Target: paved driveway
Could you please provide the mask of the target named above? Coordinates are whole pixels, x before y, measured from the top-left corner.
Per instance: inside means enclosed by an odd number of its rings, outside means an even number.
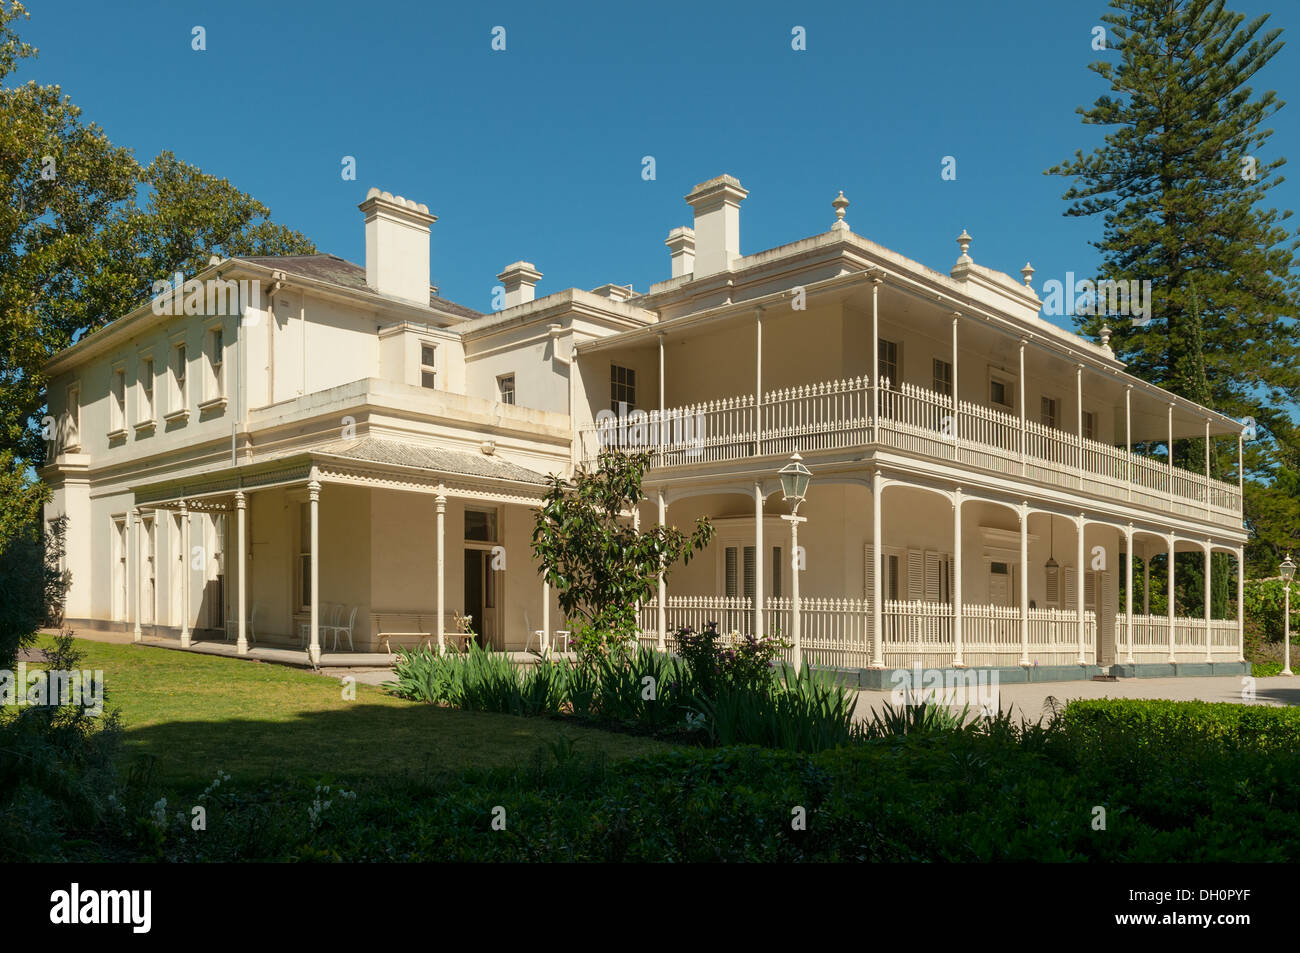
[[[1110,682],[1076,681],[1000,684],[996,686],[996,697],[1002,709],[1011,708],[1017,715],[1035,720],[1043,713],[1046,700],[1050,695],[1062,703],[1068,700],[1102,698],[1133,698],[1230,702],[1276,705],[1300,705],[1300,678],[1279,676],[1253,679],[1254,699],[1243,698],[1244,678],[1240,676],[1207,676],[1203,677],[1133,678]],[[855,716],[859,720],[869,719],[872,710],[891,698],[890,692],[861,690]],[[978,698],[970,698],[972,710],[979,709]]]

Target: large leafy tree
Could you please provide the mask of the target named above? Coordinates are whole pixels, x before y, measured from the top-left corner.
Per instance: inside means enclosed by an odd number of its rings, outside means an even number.
[[[143,167],[129,150],[113,145],[98,126],[88,121],[57,85],[8,84],[19,62],[37,53],[18,36],[17,25],[28,16],[21,3],[0,0],[0,388],[0,471],[22,477],[44,461],[39,422],[44,404],[42,365],[54,353],[147,300],[153,283],[179,271],[192,276],[214,255],[311,253],[316,249],[304,236],[268,221],[269,209],[225,180],[204,173],[165,152]],[[39,496],[20,496],[29,517],[39,509]]]
[[[1283,224],[1290,214],[1267,206],[1267,193],[1279,184],[1285,159],[1270,153],[1268,120],[1283,104],[1272,91],[1256,92],[1249,83],[1282,48],[1281,29],[1266,29],[1267,14],[1250,20],[1225,8],[1224,0],[1113,0],[1102,19],[1109,29],[1109,58],[1089,65],[1111,88],[1088,108],[1079,108],[1084,124],[1108,127],[1101,145],[1047,171],[1075,179],[1063,198],[1071,203],[1066,215],[1102,217],[1102,279],[1152,281],[1152,320],[1140,326],[1100,314],[1078,319],[1085,332],[1097,335],[1103,322],[1113,326],[1112,347],[1135,373],[1178,394],[1237,418],[1254,417],[1258,438],[1248,445],[1247,471],[1257,480],[1246,497],[1247,519],[1268,547],[1281,510],[1296,514],[1272,479],[1279,464],[1293,463],[1300,444],[1291,412],[1300,397],[1300,343],[1294,318],[1300,305],[1295,265],[1296,239]],[[1205,448],[1197,441],[1184,441],[1175,451],[1175,461],[1197,470]],[[1235,455],[1224,448],[1211,464],[1219,475],[1235,471]],[[1188,604],[1198,604],[1197,568],[1189,566]],[[1227,597],[1227,573],[1217,573],[1216,591]]]
[[[713,527],[707,517],[700,517],[690,534],[673,526],[655,526],[643,531],[634,527],[627,514],[643,501],[642,478],[649,461],[648,453],[628,454],[613,448],[601,452],[596,471],[579,468],[571,482],[555,476],[535,517],[532,545],[545,579],[555,590],[558,603],[570,620],[578,620],[583,630],[577,646],[585,658],[627,643],[636,634],[636,605],[654,597],[661,566],[666,575],[678,561],[686,563],[712,539]]]

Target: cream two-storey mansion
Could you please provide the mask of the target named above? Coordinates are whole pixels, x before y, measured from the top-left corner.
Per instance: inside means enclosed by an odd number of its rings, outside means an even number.
[[[643,445],[653,452],[645,505],[629,518],[686,525],[707,514],[718,529],[709,550],[660,584],[658,599],[640,608],[644,642],[671,646],[675,627],[717,621],[728,631],[791,634],[793,573],[799,572],[802,659],[857,672],[870,685],[897,667],[996,666],[1012,678],[1080,678],[1113,666],[1129,675],[1242,670],[1241,584],[1235,605],[1184,616],[1172,597],[1164,614],[1151,614],[1150,567],[1181,551],[1242,563],[1242,487],[1189,471],[1136,451],[1184,439],[1240,441],[1242,424],[1131,376],[1110,350],[1044,321],[1028,265],[1021,281],[974,263],[963,231],[960,256],[948,274],[931,270],[852,232],[841,193],[827,232],[746,256],[740,252],[741,183],[724,175],[692,189],[693,223],[668,235],[667,277],[644,292],[613,284],[537,295],[541,272],[522,260],[499,273],[499,310],[483,314],[440,298],[430,283],[430,214],[427,207],[373,188],[363,203],[365,267],[329,255],[215,260],[210,267],[54,356],[47,368],[54,445],[42,475],[54,490],[47,517],[68,517],[66,624],[124,628],[140,639],[230,645],[237,654],[293,651],[318,664],[457,638],[462,615],[486,643],[511,651],[551,646],[566,624],[533,559],[529,537],[547,477],[593,463],[602,444]],[[795,552],[777,473],[797,451],[812,473]]]

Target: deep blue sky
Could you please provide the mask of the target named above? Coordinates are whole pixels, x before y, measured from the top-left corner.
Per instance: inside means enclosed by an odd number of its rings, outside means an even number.
[[[433,227],[433,278],[444,296],[487,311],[496,274],[509,261],[529,259],[545,274],[538,293],[615,282],[643,289],[669,275],[666,233],[691,219],[683,197],[693,184],[726,171],[751,191],[741,211],[742,252],[750,253],[827,230],[837,189],[852,201],[847,218],[856,232],[942,271],[956,261],[956,235],[968,228],[975,261],[1014,274],[1030,258],[1036,282],[1095,271],[1100,221],[1063,218],[1063,182],[1041,171],[1100,140],[1101,130],[1083,126],[1074,111],[1105,90],[1092,71],[1091,30],[1106,7],[1100,0],[856,0],[850,3],[494,3],[476,11],[463,4],[320,0],[308,2],[34,0],[22,34],[41,51],[16,77],[56,83],[119,145],[131,147],[143,163],[165,148],[268,204],[276,220],[307,233],[322,250],[365,262],[360,203],[371,184],[426,203],[440,219]],[[1230,0],[1230,6],[1251,16],[1269,9],[1289,44],[1254,85],[1300,98],[1300,3]],[[1299,100],[1275,116],[1272,155],[1300,155]],[[1294,179],[1271,193],[1280,208],[1300,208],[1300,188]],[[957,181],[941,181],[940,162],[947,154],[957,158]],[[343,155],[357,157],[357,181],[339,177]],[[793,26],[807,29],[807,52],[791,51]],[[206,27],[207,51],[190,50],[194,25]],[[506,52],[491,51],[491,29],[506,27]],[[657,180],[641,180],[643,155],[656,158]]]

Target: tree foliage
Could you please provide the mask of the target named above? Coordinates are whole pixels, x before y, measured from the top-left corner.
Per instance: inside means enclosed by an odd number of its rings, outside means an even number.
[[[690,534],[673,526],[656,526],[642,531],[632,526],[630,512],[645,499],[641,482],[650,457],[646,453],[630,454],[614,449],[602,450],[596,471],[579,468],[571,483],[555,476],[535,517],[532,545],[544,578],[556,592],[557,601],[570,620],[581,620],[580,653],[600,654],[631,639],[637,630],[636,605],[655,596],[661,566],[666,577],[675,563],[686,563],[712,539],[713,527],[707,517],[700,517]]]
[[[1300,399],[1300,348],[1295,319],[1300,303],[1294,251],[1300,243],[1284,224],[1292,213],[1267,207],[1267,194],[1281,182],[1285,158],[1270,153],[1268,120],[1283,104],[1273,91],[1258,92],[1249,84],[1282,48],[1281,29],[1266,29],[1268,15],[1250,19],[1225,8],[1224,0],[1113,0],[1102,19],[1108,29],[1108,58],[1089,65],[1111,88],[1088,108],[1079,108],[1084,124],[1107,127],[1103,144],[1047,171],[1075,179],[1063,197],[1071,203],[1067,216],[1101,216],[1102,279],[1152,282],[1152,320],[1143,326],[1099,314],[1076,319],[1085,332],[1097,336],[1104,322],[1113,328],[1112,348],[1134,374],[1237,419],[1255,418],[1259,439],[1247,443],[1246,470],[1256,481],[1246,497],[1247,521],[1258,536],[1252,560],[1273,562],[1279,533],[1295,532],[1273,522],[1299,515],[1295,500],[1280,502],[1286,491],[1273,482],[1280,467],[1295,465],[1300,447],[1292,412]],[[1175,462],[1199,470],[1204,452],[1203,441],[1186,440],[1176,449]],[[1235,448],[1220,447],[1211,465],[1216,475],[1235,475]]]
[[[28,16],[21,3],[0,0],[0,388],[0,450],[13,454],[7,467],[20,473],[43,462],[45,447],[38,425],[44,403],[43,363],[53,354],[146,301],[154,283],[179,271],[191,278],[213,256],[310,253],[316,250],[306,237],[269,221],[269,209],[223,179],[209,175],[165,152],[143,167],[129,150],[112,144],[99,126],[84,120],[80,109],[56,85],[8,84],[18,65],[38,52],[20,39],[16,26]]]

